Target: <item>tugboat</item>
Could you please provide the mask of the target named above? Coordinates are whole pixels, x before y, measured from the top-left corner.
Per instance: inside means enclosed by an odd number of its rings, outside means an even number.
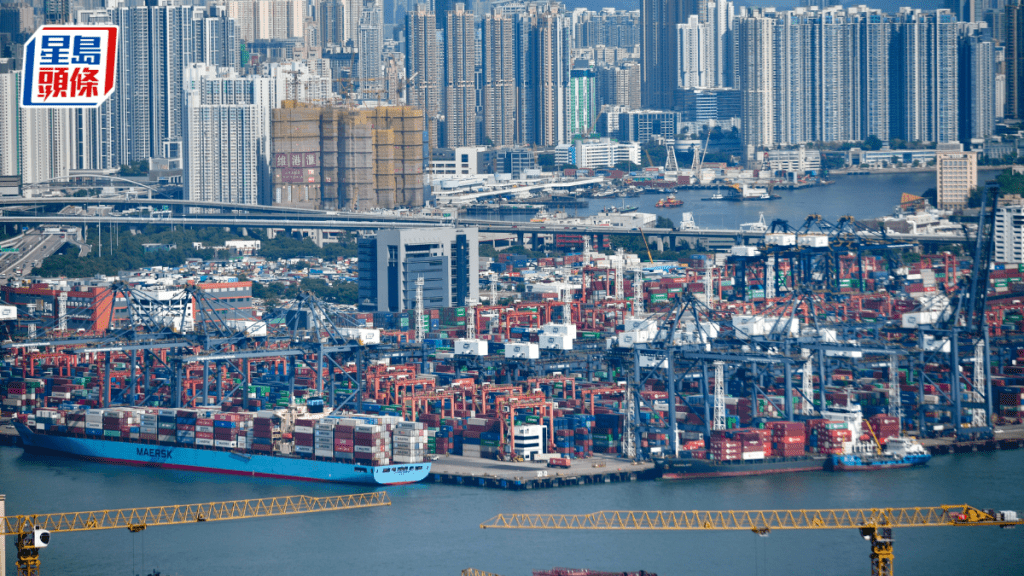
[[[683,206],[684,202],[682,200],[678,200],[674,195],[675,194],[671,194],[667,197],[659,200],[655,205],[656,208],[670,208],[679,207]]]
[[[921,444],[909,437],[893,437],[887,439],[884,448],[876,439],[872,430],[872,436],[875,441],[876,449],[875,453],[867,452],[836,455],[831,455],[825,464],[826,470],[845,471],[892,469],[926,465],[932,457]]]
[[[844,471],[889,469],[926,465],[931,458],[931,454],[927,452],[921,444],[911,438],[903,436],[895,436],[886,439],[884,448],[868,421],[865,421],[873,442],[857,442],[843,454],[831,454],[825,462],[825,470]],[[828,411],[822,411],[822,415],[827,418],[848,421],[860,430],[862,419],[860,406],[848,402],[846,408],[834,407]]]

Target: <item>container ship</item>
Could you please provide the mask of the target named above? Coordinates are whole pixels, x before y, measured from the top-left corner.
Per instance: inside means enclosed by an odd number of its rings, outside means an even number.
[[[678,457],[655,458],[656,469],[664,479],[740,476],[826,470],[865,470],[925,465],[931,457],[919,443],[899,435],[899,425],[896,418],[878,414],[866,420],[862,417],[861,406],[848,402],[844,405],[835,405],[821,412],[822,417],[801,422],[769,422],[764,429],[744,428],[711,432],[710,449],[702,450],[702,440],[687,442]],[[889,438],[884,451],[876,440],[873,445],[868,439],[875,434],[876,429],[882,438]]]
[[[287,410],[263,411],[255,413],[228,412],[206,409],[161,409],[114,408],[67,411],[39,408],[32,414],[19,415],[14,424],[26,450],[62,454],[93,461],[255,477],[378,485],[414,483],[425,479],[431,468],[429,456],[425,454],[428,433],[422,422],[407,422],[396,416],[353,414],[302,414]]]
[[[823,469],[826,457],[816,455],[804,455],[802,456],[754,459],[746,460],[713,460],[694,458],[654,458],[655,467],[661,478],[671,480],[695,478],[726,477],[812,471]]]
[[[655,468],[662,478],[670,480],[695,478],[726,477],[798,472],[822,470],[828,455],[817,453],[807,453],[807,436],[805,423],[795,422],[770,422],[765,429],[737,429],[711,432],[710,450],[699,449],[704,441],[698,440],[687,442],[678,457],[654,458]],[[818,431],[820,424],[813,428],[813,442],[816,448],[819,440]],[[822,447],[830,444],[824,439],[830,435],[826,432],[822,437]]]

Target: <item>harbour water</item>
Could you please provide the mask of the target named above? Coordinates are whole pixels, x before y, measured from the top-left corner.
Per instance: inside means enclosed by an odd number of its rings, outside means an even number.
[[[685,203],[682,208],[662,209],[655,208],[655,203],[667,194],[646,194],[632,198],[603,198],[590,200],[588,208],[577,212],[579,216],[595,214],[607,207],[620,207],[624,204],[638,206],[641,212],[656,213],[671,219],[678,225],[682,212],[692,212],[697,225],[702,228],[735,229],[742,223],[757,221],[761,212],[769,225],[773,219],[787,220],[792,227],[799,227],[810,214],[818,214],[830,222],[836,222],[841,216],[850,215],[858,219],[875,218],[892,214],[904,192],[920,195],[936,185],[935,172],[909,172],[867,175],[834,176],[835,184],[792,190],[774,190],[782,199],[771,201],[757,201],[738,203],[700,200],[711,195],[715,190],[699,190],[676,192],[676,196]],[[993,179],[1000,171],[982,170],[979,174],[979,183]]]
[[[611,509],[663,510],[885,507],[967,503],[984,508],[1024,509],[1024,455],[1019,450],[935,457],[926,468],[859,473],[814,472],[789,475],[600,485],[522,492],[426,484],[390,487],[391,507],[275,518],[152,528],[135,535],[123,530],[56,534],[41,555],[43,574],[80,575],[147,574],[155,568],[168,575],[336,574],[453,576],[468,566],[507,576],[528,575],[532,569],[566,566],[616,571],[646,569],[662,576],[687,574],[725,576],[796,575],[840,576],[869,573],[868,545],[855,530],[778,531],[763,539],[747,532],[536,531],[481,530],[478,525],[499,512],[580,513]],[[51,456],[25,455],[20,448],[0,447],[0,493],[6,493],[8,514],[90,510],[255,498],[296,494],[323,495],[367,491],[362,487],[267,480],[241,480],[237,477],[104,465]],[[992,528],[921,528],[895,530],[896,571],[903,575],[1024,574],[1024,531]],[[13,575],[14,542],[7,540],[7,570]]]

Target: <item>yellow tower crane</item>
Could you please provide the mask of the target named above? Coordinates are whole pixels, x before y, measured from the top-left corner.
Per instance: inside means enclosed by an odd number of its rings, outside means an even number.
[[[49,545],[51,533],[101,530],[123,528],[133,532],[139,532],[149,527],[253,518],[258,518],[391,505],[387,492],[368,493],[325,497],[292,496],[258,499],[97,511],[7,516],[0,518],[0,545],[6,536],[15,536],[18,556],[16,562],[19,576],[37,576],[39,572],[39,550]]]
[[[1008,528],[1024,523],[1014,511],[985,511],[966,505],[944,505],[931,507],[850,509],[735,511],[604,511],[581,515],[537,514],[500,514],[481,524],[482,528],[609,530],[745,530],[766,536],[771,530],[855,528],[871,545],[872,576],[893,576],[892,528],[955,526],[996,526]]]

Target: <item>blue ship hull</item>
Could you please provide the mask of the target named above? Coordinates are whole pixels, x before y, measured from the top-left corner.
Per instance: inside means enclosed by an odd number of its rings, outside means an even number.
[[[104,440],[36,433],[18,421],[14,423],[26,450],[54,452],[92,461],[254,477],[377,485],[387,485],[413,483],[423,480],[430,473],[431,463],[397,464],[387,466],[370,466],[286,456],[267,455],[159,444],[152,444],[115,440]]]
[[[883,469],[902,468],[926,465],[931,458],[931,454],[911,454],[901,458],[889,457],[882,455],[832,455],[826,462],[826,469],[840,471],[873,470]]]

